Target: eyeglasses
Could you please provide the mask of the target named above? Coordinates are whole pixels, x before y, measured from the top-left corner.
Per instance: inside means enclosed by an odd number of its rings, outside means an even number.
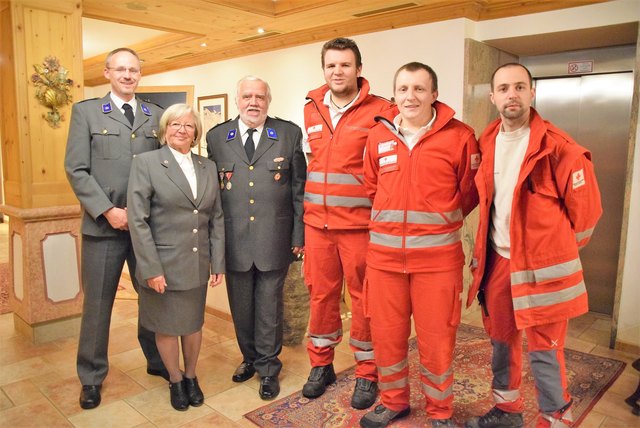
[[[195,125],[190,123],[182,124],[178,122],[173,122],[169,124],[169,127],[173,130],[177,131],[184,127],[185,131],[188,132],[194,132],[195,130]]]
[[[132,68],[118,67],[119,68],[106,67],[110,70],[114,70],[113,71],[119,74],[124,74],[128,71],[131,75],[136,75],[140,73],[140,69],[136,68]]]

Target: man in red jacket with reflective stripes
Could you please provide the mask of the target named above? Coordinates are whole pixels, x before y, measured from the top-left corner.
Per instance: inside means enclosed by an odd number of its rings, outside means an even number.
[[[480,201],[480,220],[472,264],[474,279],[469,291],[467,306],[471,304],[477,293],[483,312],[483,321],[493,346],[492,370],[493,374],[492,390],[496,405],[485,415],[466,421],[466,427],[518,427],[523,425],[523,400],[520,394],[522,363],[522,331],[526,332],[531,370],[535,380],[539,410],[537,427],[563,427],[572,425],[571,404],[565,371],[564,346],[569,319],[585,313],[588,309],[587,295],[578,250],[587,243],[602,212],[599,191],[589,151],[575,143],[568,135],[540,117],[531,106],[535,93],[530,72],[521,64],[511,63],[499,67],[494,73],[491,84],[491,100],[500,113],[500,118],[489,125],[479,139],[482,161],[476,179]]]
[[[455,118],[453,109],[438,100],[438,77],[431,67],[415,61],[400,67],[394,78],[394,95],[397,106],[376,118],[378,122],[369,134],[365,158],[365,185],[373,204],[370,225],[370,241],[367,254],[366,312],[369,317],[378,370],[382,403],[361,418],[360,425],[366,428],[380,428],[410,413],[408,345],[413,315],[420,359],[420,384],[426,400],[426,413],[433,427],[453,427],[453,355],[456,333],[460,320],[464,257],[461,240],[461,229],[464,217],[477,205],[477,194],[473,180],[480,162],[478,149],[473,129]]]
[[[326,84],[309,92],[304,111],[305,124],[311,153],[304,200],[305,244],[305,278],[310,294],[310,317],[308,351],[312,368],[309,378],[302,391],[306,398],[316,398],[323,394],[327,386],[337,380],[333,368],[334,348],[340,343],[343,334],[340,307],[344,279],[351,298],[352,317],[349,343],[356,360],[356,383],[351,404],[354,408],[363,409],[372,406],[377,395],[377,377],[369,326],[363,314],[363,286],[368,235],[367,228],[372,206],[363,188],[363,153],[369,129],[374,125],[374,116],[389,107],[388,101],[370,94],[368,82],[361,76],[362,64],[360,52],[355,42],[349,39],[338,38],[325,43],[321,51],[322,66]]]

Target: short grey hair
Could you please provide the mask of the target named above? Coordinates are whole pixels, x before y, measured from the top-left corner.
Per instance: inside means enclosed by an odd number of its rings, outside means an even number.
[[[237,83],[236,90],[236,100],[238,97],[239,93],[241,84],[246,81],[258,81],[264,83],[266,87],[267,91],[267,98],[270,104],[271,100],[272,102],[271,90],[269,84],[264,80],[260,78],[253,75],[247,75],[239,80]]]
[[[166,144],[165,135],[169,124],[175,120],[188,114],[191,114],[196,128],[193,142],[191,143],[191,147],[196,147],[199,138],[202,134],[202,125],[199,113],[192,106],[178,102],[178,104],[174,104],[165,110],[160,119],[159,124],[159,140],[162,145]]]

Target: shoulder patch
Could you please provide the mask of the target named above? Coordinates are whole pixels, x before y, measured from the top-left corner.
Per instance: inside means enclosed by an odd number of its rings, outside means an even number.
[[[78,102],[77,104],[79,104],[89,101],[99,100],[101,98],[97,97],[95,98],[91,98],[83,100]]]

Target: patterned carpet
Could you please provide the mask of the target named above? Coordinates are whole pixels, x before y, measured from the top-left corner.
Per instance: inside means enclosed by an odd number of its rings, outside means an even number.
[[[263,427],[306,427],[310,428],[327,427],[358,427],[361,416],[368,410],[354,410],[349,406],[354,383],[354,368],[338,374],[338,381],[329,387],[323,396],[314,400],[306,399],[298,392],[249,413],[244,416],[257,425]],[[482,414],[494,405],[490,390],[491,372],[490,368],[491,350],[489,341],[483,329],[461,323],[458,332],[454,366],[455,373],[454,394],[454,421],[459,425],[472,416]],[[625,368],[625,362],[566,349],[566,361],[570,392],[574,400],[573,414],[575,421],[579,423]],[[424,398],[419,387],[419,375],[418,358],[415,339],[410,341],[411,415],[395,423],[394,427],[410,427],[423,426],[427,420],[424,409]],[[536,419],[537,409],[533,378],[528,364],[525,360],[523,371],[523,385],[521,389],[526,408],[524,414],[526,424],[531,424]]]

